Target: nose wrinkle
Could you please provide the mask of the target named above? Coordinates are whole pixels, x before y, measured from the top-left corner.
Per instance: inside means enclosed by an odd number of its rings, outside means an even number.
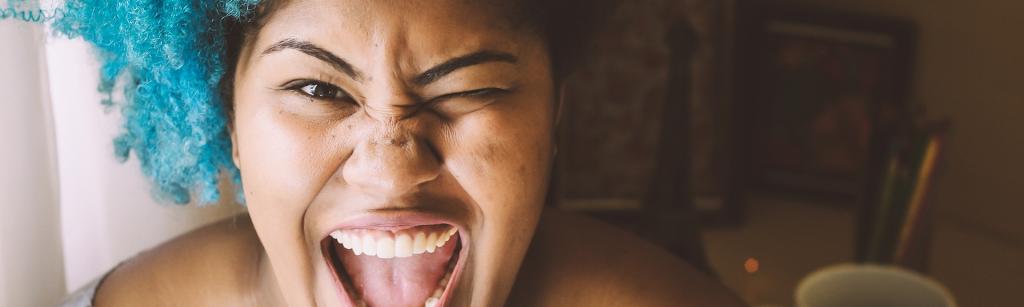
[[[407,98],[402,100],[394,99],[388,103],[383,103],[379,104],[373,103],[367,103],[364,109],[369,117],[386,124],[390,123],[393,124],[416,115],[423,106],[410,98]],[[405,101],[403,102],[395,102],[397,101]]]
[[[382,123],[378,126],[377,131],[371,138],[371,143],[383,145],[389,145],[403,147],[408,144],[408,140],[413,137],[407,133],[402,132],[398,124],[401,118],[393,116],[384,119]]]

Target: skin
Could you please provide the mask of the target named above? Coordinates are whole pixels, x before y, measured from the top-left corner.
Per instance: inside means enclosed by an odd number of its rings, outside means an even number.
[[[683,306],[746,306],[726,288],[665,251],[642,239],[600,222],[584,217],[549,209],[544,212],[507,302],[490,306]],[[248,217],[242,215],[191,232],[126,261],[106,278],[96,295],[96,306],[283,306],[274,284],[269,284],[264,276],[270,274],[267,262],[261,257],[263,249]]]
[[[136,257],[115,270],[102,285],[96,299],[97,306],[182,305],[251,306],[340,306],[336,285],[320,251],[321,241],[337,224],[355,217],[413,212],[436,214],[458,222],[468,245],[464,268],[449,306],[581,306],[739,305],[722,287],[707,280],[679,260],[637,238],[592,221],[542,209],[554,150],[553,135],[558,106],[545,44],[534,30],[513,27],[488,5],[444,0],[426,2],[340,0],[336,1],[290,1],[274,8],[261,28],[247,39],[239,58],[235,78],[232,137],[235,161],[240,169],[249,213],[193,232]],[[422,74],[444,62],[483,51],[502,57],[459,68],[425,83]],[[309,53],[312,44],[347,62],[347,69]]]

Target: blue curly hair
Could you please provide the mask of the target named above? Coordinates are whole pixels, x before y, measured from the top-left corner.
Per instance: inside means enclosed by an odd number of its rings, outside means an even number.
[[[68,0],[53,21],[53,29],[70,37],[80,37],[94,45],[98,51],[101,64],[99,91],[105,95],[104,104],[118,106],[123,118],[123,131],[114,139],[115,157],[124,162],[132,151],[140,162],[142,170],[153,183],[155,198],[181,204],[189,203],[197,195],[199,205],[214,203],[221,199],[217,184],[224,173],[236,182],[236,198],[242,203],[239,172],[232,161],[227,112],[218,86],[230,65],[224,38],[228,23],[242,20],[252,15],[259,0]],[[113,93],[118,86],[122,86],[124,101],[113,101]]]

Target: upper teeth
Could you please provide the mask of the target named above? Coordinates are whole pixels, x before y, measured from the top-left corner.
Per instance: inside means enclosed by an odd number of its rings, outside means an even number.
[[[439,228],[435,227],[421,227],[395,231],[389,231],[358,229],[336,230],[329,235],[345,248],[353,251],[355,255],[364,254],[386,259],[397,257],[401,258],[424,253],[433,253],[437,247],[444,246],[457,231],[454,227]]]

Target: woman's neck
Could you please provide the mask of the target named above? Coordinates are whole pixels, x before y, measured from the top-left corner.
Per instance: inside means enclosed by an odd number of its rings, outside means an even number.
[[[260,243],[256,251],[257,255],[255,263],[252,263],[254,275],[251,283],[247,288],[251,290],[248,297],[251,302],[248,306],[285,306],[286,304],[280,291],[280,288],[265,250]]]

